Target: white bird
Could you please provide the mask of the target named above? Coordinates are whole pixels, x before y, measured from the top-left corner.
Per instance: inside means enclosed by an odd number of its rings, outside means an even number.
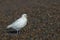
[[[27,25],[27,14],[22,14],[22,16],[14,22],[6,27],[8,28],[6,29],[12,28],[16,30],[17,30],[17,35],[19,30]]]

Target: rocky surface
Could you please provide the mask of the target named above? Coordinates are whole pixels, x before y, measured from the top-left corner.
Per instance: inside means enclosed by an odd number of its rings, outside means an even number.
[[[19,40],[17,39],[22,40],[60,40],[60,0],[0,0],[0,40]],[[20,15],[24,13],[27,13],[28,15],[28,22],[27,26],[23,28],[20,30],[20,34],[19,35],[15,34],[8,34],[6,31],[6,29],[7,25],[11,24],[11,23],[20,17],[22,16]]]

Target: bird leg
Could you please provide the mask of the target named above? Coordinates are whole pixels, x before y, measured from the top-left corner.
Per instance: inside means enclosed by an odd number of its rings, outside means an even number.
[[[18,40],[19,40],[19,33],[17,29],[17,34]]]
[[[17,36],[18,34],[18,29],[17,31]]]

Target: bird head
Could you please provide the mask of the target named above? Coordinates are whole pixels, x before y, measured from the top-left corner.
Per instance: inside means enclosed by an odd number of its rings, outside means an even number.
[[[22,17],[27,17],[27,14],[22,14]]]

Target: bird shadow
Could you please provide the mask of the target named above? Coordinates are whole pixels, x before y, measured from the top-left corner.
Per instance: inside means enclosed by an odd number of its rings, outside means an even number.
[[[17,30],[16,30],[12,28],[8,28],[10,29],[6,29],[6,32],[9,34],[17,34]],[[19,34],[19,31],[18,32]]]

